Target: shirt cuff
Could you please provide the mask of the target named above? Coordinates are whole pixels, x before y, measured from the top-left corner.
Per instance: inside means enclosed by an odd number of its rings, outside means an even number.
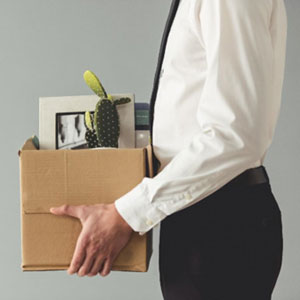
[[[150,178],[144,177],[144,179],[130,191],[119,198],[114,202],[117,210],[121,216],[131,227],[134,231],[139,232],[139,235],[143,235],[150,230],[166,217],[167,215],[157,208],[153,202],[152,204],[148,191],[146,183]]]

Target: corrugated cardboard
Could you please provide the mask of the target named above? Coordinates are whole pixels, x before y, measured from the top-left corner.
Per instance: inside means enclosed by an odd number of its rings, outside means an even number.
[[[37,150],[29,137],[19,152],[21,211],[22,263],[22,270],[63,270],[69,267],[73,254],[78,236],[81,230],[81,224],[78,219],[66,216],[55,216],[49,212],[50,207],[66,204],[74,205],[104,203],[111,203],[132,189],[145,177],[153,177],[151,144],[144,148],[76,149],[78,150]],[[128,244],[123,248],[112,266],[112,270],[147,272],[152,252],[152,230],[141,236],[134,231]]]

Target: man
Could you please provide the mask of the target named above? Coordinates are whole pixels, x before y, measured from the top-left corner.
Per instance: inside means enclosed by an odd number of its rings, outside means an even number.
[[[158,69],[159,84],[155,83],[151,102],[155,102],[153,130],[153,151],[160,164],[158,171],[153,178],[145,178],[132,190],[109,205],[79,206],[65,206],[51,209],[52,213],[80,218],[83,226],[68,273],[93,276],[99,272],[103,276],[107,275],[116,256],[127,243],[133,230],[143,234],[160,223],[159,267],[162,292],[165,300],[191,299],[214,300],[269,300],[281,268],[282,250],[282,234],[281,213],[273,194],[263,162],[272,140],[279,112],[284,70],[287,22],[284,0],[180,0],[173,0],[162,44]]]

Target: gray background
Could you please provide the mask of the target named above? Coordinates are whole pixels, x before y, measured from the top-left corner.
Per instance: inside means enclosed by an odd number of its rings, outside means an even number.
[[[92,94],[84,82],[82,75],[85,70],[92,69],[98,74],[106,89],[109,93],[135,92],[137,102],[149,102],[161,36],[171,0],[55,0],[0,0],[0,99],[1,103],[0,132],[1,137],[0,178],[1,185],[0,234],[1,238],[0,255],[0,298],[5,300],[30,299],[97,299],[114,300],[118,299],[143,300],[162,299],[159,283],[158,270],[158,248],[159,226],[154,229],[154,252],[148,273],[112,272],[106,277],[80,278],[75,275],[71,276],[64,272],[39,272],[23,273],[20,268],[19,169],[17,152],[26,138],[38,133],[38,97],[43,96],[81,95]],[[274,294],[274,300],[295,300],[300,298],[300,244],[299,231],[300,219],[299,148],[300,144],[299,131],[300,81],[299,83],[300,53],[299,25],[300,5],[299,0],[287,0],[288,24],[288,37],[286,70],[281,111],[274,139],[265,160],[265,165],[270,177],[272,189],[282,211],[284,231],[284,255],[282,268]]]

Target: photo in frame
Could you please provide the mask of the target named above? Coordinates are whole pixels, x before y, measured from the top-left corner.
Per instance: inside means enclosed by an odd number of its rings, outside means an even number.
[[[84,117],[85,111],[89,111],[93,114],[99,98],[97,95],[80,95],[78,96],[39,97],[39,135],[40,149],[82,149],[87,148],[87,144],[85,140],[85,133],[86,129],[84,123]],[[133,93],[123,93],[121,94],[111,94],[113,99],[114,100],[124,97],[128,97],[132,100],[128,103],[119,105],[116,106],[119,117],[120,125],[120,134],[118,142],[119,143],[118,148],[135,148],[135,98]]]

